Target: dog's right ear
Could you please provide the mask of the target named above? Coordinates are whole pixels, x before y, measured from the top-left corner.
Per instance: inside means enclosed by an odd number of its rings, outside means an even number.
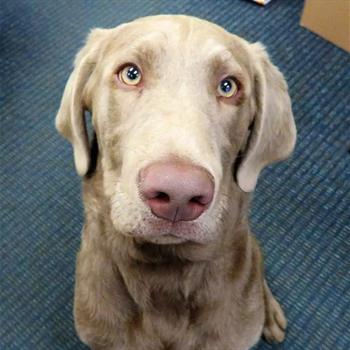
[[[70,141],[73,147],[76,170],[80,176],[84,176],[88,172],[90,160],[89,157],[89,144],[84,115],[84,111],[91,107],[86,105],[86,100],[84,94],[85,87],[96,65],[101,46],[109,30],[99,29],[94,29],[89,35],[85,45],[79,52],[76,57],[74,65],[74,69],[68,80],[64,91],[59,110],[56,117],[56,128],[64,137]]]

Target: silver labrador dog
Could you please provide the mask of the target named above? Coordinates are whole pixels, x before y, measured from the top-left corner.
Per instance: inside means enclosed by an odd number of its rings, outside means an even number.
[[[77,172],[83,177],[83,192],[85,220],[77,263],[74,313],[76,328],[81,340],[95,350],[243,350],[251,348],[263,334],[269,341],[283,341],[287,320],[264,280],[262,256],[248,226],[249,192],[253,191],[259,174],[266,165],[285,158],[292,152],[297,136],[286,83],[281,73],[271,62],[263,46],[258,43],[251,44],[216,25],[196,18],[184,16],[157,16],[139,19],[112,29],[94,29],[75,59],[75,67],[66,85],[56,122],[58,131],[72,143]],[[95,138],[89,141],[84,118],[85,110],[91,111]]]

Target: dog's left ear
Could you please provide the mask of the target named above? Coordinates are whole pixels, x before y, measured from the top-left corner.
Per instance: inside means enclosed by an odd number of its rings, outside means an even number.
[[[64,91],[59,110],[56,117],[56,128],[64,137],[70,141],[73,147],[76,170],[80,176],[84,176],[88,172],[90,160],[89,149],[89,144],[84,115],[84,111],[88,107],[86,101],[90,98],[86,98],[86,87],[96,65],[97,60],[100,48],[107,34],[108,30],[102,29],[94,29],[90,34],[85,45],[78,53],[75,60],[74,69],[69,78]]]
[[[254,94],[256,108],[256,112],[250,137],[237,172],[237,181],[239,186],[243,191],[248,192],[253,191],[256,185],[258,177],[262,169],[269,164],[287,158],[293,150],[296,142],[296,128],[292,112],[290,99],[286,82],[283,76],[280,72],[277,67],[272,64],[265,50],[264,46],[259,43],[254,43],[250,47],[253,51],[253,55],[257,61],[253,63],[255,65]]]

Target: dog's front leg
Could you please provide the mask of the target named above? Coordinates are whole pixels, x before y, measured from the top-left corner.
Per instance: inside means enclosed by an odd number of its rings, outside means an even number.
[[[81,248],[77,260],[74,310],[75,326],[80,339],[94,350],[127,350],[127,330],[125,329],[129,315],[132,313],[132,308],[119,272],[113,267],[112,260],[107,251],[91,237],[96,236],[96,232],[92,235],[89,228],[84,228]]]
[[[281,342],[284,340],[286,327],[287,327],[287,321],[284,315],[284,313],[280,305],[274,297],[267,283],[264,279],[264,289],[265,311],[265,322],[263,330],[263,334],[266,340],[271,343],[274,342]]]

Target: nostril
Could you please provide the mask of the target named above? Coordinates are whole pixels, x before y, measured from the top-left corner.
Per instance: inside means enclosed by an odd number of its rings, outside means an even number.
[[[189,202],[195,204],[203,206],[207,204],[206,202],[205,204],[204,197],[200,195],[199,196],[195,196],[191,198]]]
[[[196,196],[193,196],[189,201],[189,203],[198,205],[204,207],[208,205],[211,201],[211,196],[205,195],[200,195]]]
[[[164,202],[166,203],[170,201],[170,198],[168,194],[164,192],[157,192],[153,198],[151,199],[157,199],[159,201]]]

